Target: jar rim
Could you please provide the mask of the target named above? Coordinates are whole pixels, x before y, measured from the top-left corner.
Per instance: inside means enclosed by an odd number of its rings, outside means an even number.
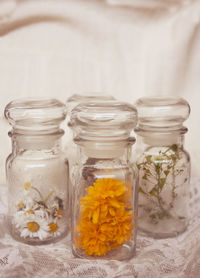
[[[79,145],[84,145],[85,143],[87,144],[91,142],[91,143],[95,141],[95,143],[103,145],[107,145],[108,146],[113,144],[117,144],[125,146],[126,145],[133,145],[136,141],[135,137],[131,136],[127,138],[122,139],[120,138],[112,138],[109,140],[104,139],[106,138],[98,139],[94,140],[90,138],[84,139],[86,138],[78,137],[78,136],[74,138],[74,142]]]

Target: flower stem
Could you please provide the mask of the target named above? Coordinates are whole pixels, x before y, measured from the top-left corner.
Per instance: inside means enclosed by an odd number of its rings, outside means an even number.
[[[45,203],[44,197],[43,197],[41,193],[36,187],[32,186],[31,188],[35,190],[39,195],[42,201]]]
[[[55,194],[55,191],[53,189],[47,196],[44,200],[45,203],[54,192]]]

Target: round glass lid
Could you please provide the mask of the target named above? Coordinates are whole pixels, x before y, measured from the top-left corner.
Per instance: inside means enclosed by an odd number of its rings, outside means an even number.
[[[138,121],[139,127],[169,127],[182,126],[182,123],[189,117],[190,111],[190,107],[187,101],[182,98],[164,97],[147,97],[143,98],[139,98],[135,104],[138,112]]]
[[[92,140],[96,138],[104,138],[123,137],[127,138],[130,134],[131,129],[135,128],[137,121],[137,112],[135,107],[127,103],[113,100],[114,101],[102,102],[98,102],[82,103],[77,106],[72,110],[71,115],[70,125],[77,135],[82,138],[86,138]]]
[[[5,109],[4,114],[9,123],[15,128],[22,129],[36,129],[36,130],[40,129],[42,130],[56,127],[65,119],[66,115],[66,106],[61,102],[55,99],[43,98],[26,98],[22,99],[18,99],[11,102],[7,105]]]

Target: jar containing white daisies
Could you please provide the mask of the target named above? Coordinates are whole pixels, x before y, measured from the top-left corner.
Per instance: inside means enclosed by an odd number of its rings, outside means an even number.
[[[17,240],[30,244],[42,244],[54,242],[62,238],[67,234],[69,218],[68,185],[68,162],[61,150],[61,138],[64,132],[60,127],[61,122],[65,119],[66,115],[65,105],[57,100],[53,99],[42,99],[23,99],[10,102],[5,109],[5,116],[12,127],[12,131],[8,133],[12,141],[12,152],[7,159],[6,166],[8,189],[8,202],[9,206],[8,215],[8,224],[11,235]]]

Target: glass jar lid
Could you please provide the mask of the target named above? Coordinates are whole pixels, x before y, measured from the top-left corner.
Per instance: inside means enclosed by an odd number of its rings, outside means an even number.
[[[68,98],[66,102],[67,110],[68,115],[69,115],[74,107],[81,103],[87,103],[93,101],[91,102],[103,101],[107,101],[116,99],[113,96],[105,94],[98,92],[100,93],[94,92],[87,92],[89,93],[79,94],[74,94],[70,97]]]
[[[172,130],[180,130],[183,126],[183,122],[187,120],[189,116],[190,112],[190,107],[187,101],[182,98],[164,97],[145,97],[137,100],[135,104],[138,112],[138,128],[141,129],[147,130],[147,129],[151,130],[155,129]]]
[[[14,127],[12,128],[16,130],[39,131],[48,131],[52,132],[52,130],[58,129],[61,122],[65,119],[66,115],[66,106],[61,102],[56,99],[42,98],[22,98],[24,99],[19,99],[11,101],[6,107],[4,111],[4,114],[9,123]]]
[[[137,120],[137,112],[135,107],[127,103],[113,100],[108,101],[84,103],[80,104],[73,109],[71,113],[70,125],[74,132],[74,135],[84,140],[95,141],[105,141],[120,140],[127,139],[130,135],[131,130],[136,126]]]

